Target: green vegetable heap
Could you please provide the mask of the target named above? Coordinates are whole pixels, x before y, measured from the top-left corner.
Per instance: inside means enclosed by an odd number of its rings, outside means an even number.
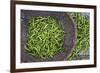
[[[63,29],[62,24],[60,21],[55,18],[51,16],[35,16],[37,17],[33,17],[29,20],[28,27],[27,39],[25,48],[32,56],[43,59],[51,58],[55,55],[62,50],[63,50],[64,33]]]
[[[82,13],[77,12],[75,13],[70,13],[70,14],[74,19],[75,23],[76,21],[77,29],[77,39],[75,48],[72,53],[71,56],[67,59],[70,60],[71,60],[75,57],[77,57],[77,59],[81,59],[80,54],[83,55],[87,55],[87,53],[89,50],[89,45],[90,47],[89,40],[90,42],[89,37],[89,26],[90,28],[89,24],[90,26],[89,17],[82,15]]]

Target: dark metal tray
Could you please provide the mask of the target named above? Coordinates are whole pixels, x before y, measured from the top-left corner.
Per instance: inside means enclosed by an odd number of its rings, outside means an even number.
[[[44,62],[49,61],[62,61],[67,60],[68,56],[71,54],[75,44],[76,38],[76,26],[72,19],[67,12],[62,12],[48,11],[43,11],[29,10],[21,10],[21,62],[42,62],[46,61]],[[65,33],[66,33],[68,34],[64,35],[64,44],[63,48],[64,46],[64,51],[59,52],[59,53],[52,58],[46,59],[47,60],[39,59],[34,57],[29,54],[28,53],[25,49],[24,47],[27,37],[26,39],[27,29],[28,21],[33,17],[35,16],[51,16],[55,17],[63,23]]]

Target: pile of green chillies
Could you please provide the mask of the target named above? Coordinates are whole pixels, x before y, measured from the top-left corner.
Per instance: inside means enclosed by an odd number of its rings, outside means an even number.
[[[28,52],[30,54],[35,57],[43,59],[51,58],[56,55],[56,54],[62,50],[63,50],[64,33],[63,27],[61,22],[56,18],[51,16],[36,16],[34,17],[33,17],[29,20],[28,25],[27,41],[26,40],[25,48]]]
[[[89,50],[90,43],[89,45],[90,41],[89,43],[90,39],[89,41],[90,38],[89,37],[89,32],[90,24],[89,17],[82,15],[82,13],[78,12],[74,12],[70,13],[70,14],[73,18],[76,24],[77,28],[77,39],[75,48],[72,53],[71,56],[66,60],[73,60],[73,58],[77,57],[77,59],[81,59],[80,54],[84,55],[84,57]]]

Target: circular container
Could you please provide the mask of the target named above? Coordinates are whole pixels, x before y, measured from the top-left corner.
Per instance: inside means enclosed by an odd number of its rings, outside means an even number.
[[[41,11],[27,10],[21,10],[21,62],[38,62],[53,61],[62,61],[67,60],[68,56],[71,54],[73,49],[74,49],[76,38],[76,25],[73,20],[68,13],[64,12],[47,11]],[[62,22],[63,23],[64,31],[66,34],[64,34],[64,43],[63,48],[64,46],[64,51],[59,52],[59,53],[52,58],[47,59],[43,60],[45,59],[41,59],[34,57],[27,52],[24,47],[25,44],[27,39],[26,37],[27,33],[27,29],[28,21],[33,17],[35,16],[52,16],[56,18]]]

